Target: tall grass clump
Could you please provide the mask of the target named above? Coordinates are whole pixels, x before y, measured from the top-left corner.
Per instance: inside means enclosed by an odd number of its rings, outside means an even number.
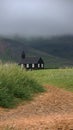
[[[11,107],[15,105],[18,101],[24,100],[28,100],[32,99],[32,98],[35,93],[44,92],[44,88],[31,78],[27,72],[28,71],[24,71],[26,70],[20,68],[19,66],[10,64],[8,65],[0,65],[0,106],[7,107]]]

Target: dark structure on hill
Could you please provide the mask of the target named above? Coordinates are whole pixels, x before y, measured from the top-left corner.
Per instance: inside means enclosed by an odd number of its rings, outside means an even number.
[[[24,51],[23,51],[21,56],[21,60],[19,64],[20,65],[25,68],[28,69],[32,70],[33,69],[44,69],[44,62],[42,58],[40,57],[26,57]]]

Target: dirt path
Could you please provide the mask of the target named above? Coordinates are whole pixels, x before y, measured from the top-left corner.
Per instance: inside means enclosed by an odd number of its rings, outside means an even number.
[[[28,103],[24,103],[24,104],[14,109],[4,109],[0,108],[0,130],[7,130],[3,128],[6,128],[10,130],[73,130],[73,93],[65,91],[64,90],[49,86],[46,86],[46,87],[48,91],[34,98],[34,100]]]

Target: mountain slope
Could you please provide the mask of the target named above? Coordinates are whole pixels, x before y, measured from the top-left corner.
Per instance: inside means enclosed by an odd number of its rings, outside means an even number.
[[[0,41],[0,59],[3,61],[7,61],[5,62],[9,61],[10,63],[10,61],[19,62],[19,59],[20,61],[22,51],[24,50],[26,54],[26,56],[39,56],[43,58],[45,63],[45,67],[52,68],[57,68],[67,66],[73,66],[73,36],[61,36],[61,37],[45,38],[33,38],[27,39],[23,38],[19,39],[9,38],[1,38]]]
[[[30,45],[36,49],[38,49],[48,53],[49,54],[59,57],[68,59],[71,60],[69,59],[73,60],[73,36],[60,36],[60,37],[46,38],[44,38],[34,39],[34,42],[30,42],[32,43]]]

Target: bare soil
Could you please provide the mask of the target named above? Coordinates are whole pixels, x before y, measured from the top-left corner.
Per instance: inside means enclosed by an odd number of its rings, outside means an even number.
[[[0,130],[73,130],[73,93],[65,91],[65,90],[50,86],[46,86],[47,90],[48,91],[42,94],[37,95],[39,96],[35,96],[34,100],[29,102],[25,102],[16,108],[12,109],[6,109],[0,108]]]

